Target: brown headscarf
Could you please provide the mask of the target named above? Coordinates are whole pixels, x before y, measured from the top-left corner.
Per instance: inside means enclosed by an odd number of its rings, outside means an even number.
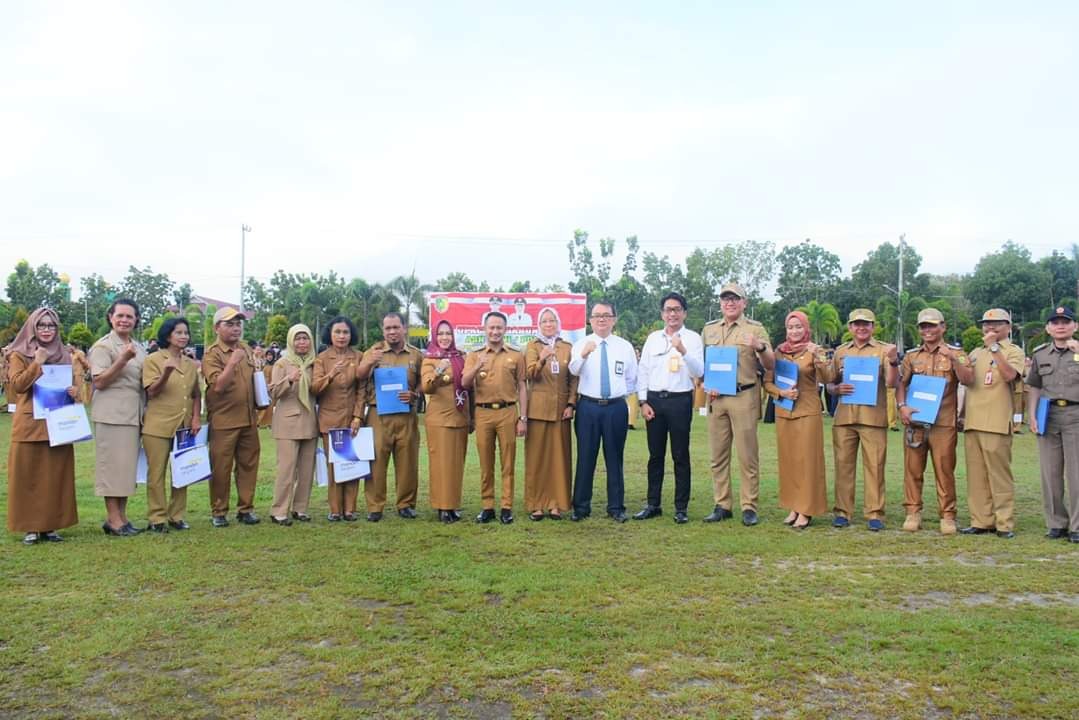
[[[57,313],[49,308],[38,308],[31,313],[12,342],[5,349],[7,353],[16,352],[31,361],[39,348],[43,348],[49,353],[46,359],[46,364],[71,364],[71,354],[62,341],[59,326],[59,319]],[[36,334],[36,325],[44,319],[52,321],[57,327],[53,340],[47,344],[41,344],[38,340]]]
[[[451,364],[455,395],[455,405],[460,412],[468,412],[468,392],[462,385],[462,378],[464,363],[464,354],[456,347],[455,338],[451,341],[450,347],[443,349],[438,345],[437,334],[442,325],[446,325],[453,334],[454,330],[452,324],[445,320],[441,320],[438,324],[425,352],[425,357],[441,359],[449,359]]]
[[[781,352],[788,354],[794,355],[803,351],[811,341],[811,327],[807,316],[803,311],[795,310],[787,314],[785,319],[784,326],[792,317],[798,319],[804,328],[805,332],[802,340],[796,343],[791,340],[789,334],[783,343],[779,345],[777,349]]]

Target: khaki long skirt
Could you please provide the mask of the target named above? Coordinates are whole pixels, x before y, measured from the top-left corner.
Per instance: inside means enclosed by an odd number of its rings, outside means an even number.
[[[38,532],[56,530],[76,525],[78,520],[75,492],[75,456],[72,444],[52,448],[47,441],[33,442],[11,442],[9,449],[7,527],[12,532]]]
[[[431,508],[438,510],[454,510],[461,507],[463,475],[468,441],[468,427],[445,427],[433,425],[429,422],[425,424],[429,459],[429,491]]]
[[[823,422],[819,413],[792,419],[777,417],[775,424],[776,428],[779,471],[779,503],[781,507],[810,516],[823,515],[828,509],[823,442]]]
[[[139,426],[118,425],[96,422],[94,435],[96,456],[95,467],[95,495],[101,497],[129,497],[135,495],[137,465],[140,446],[140,430]]]
[[[526,453],[525,506],[529,513],[548,510],[568,511],[571,506],[570,496],[572,479],[571,470],[571,424],[569,420],[555,421],[546,421],[530,419],[527,426],[525,449]]]

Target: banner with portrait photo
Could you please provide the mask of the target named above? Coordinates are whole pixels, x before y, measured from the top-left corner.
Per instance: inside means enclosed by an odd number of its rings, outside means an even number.
[[[465,352],[477,349],[485,343],[484,322],[489,312],[498,311],[507,317],[506,343],[520,350],[539,334],[538,323],[540,313],[546,309],[554,310],[560,321],[562,338],[571,343],[584,337],[588,332],[586,323],[587,305],[586,295],[577,293],[559,293],[435,292],[430,295],[430,330],[432,334],[440,321],[445,320],[454,325],[456,346]]]

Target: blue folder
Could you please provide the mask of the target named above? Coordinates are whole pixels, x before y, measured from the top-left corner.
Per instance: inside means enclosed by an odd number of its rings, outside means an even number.
[[[840,397],[843,404],[869,405],[876,405],[879,379],[880,358],[875,356],[864,357],[858,356],[845,356],[843,360],[843,383],[854,385],[854,393]]]
[[[738,348],[733,346],[708,346],[705,350],[705,369],[703,384],[705,390],[717,392],[721,395],[737,395]]]
[[[917,423],[934,424],[939,413],[943,396],[947,382],[946,378],[915,374],[911,378],[907,391],[906,404],[914,410],[912,421]]]
[[[797,364],[792,361],[776,359],[774,371],[775,375],[775,384],[781,389],[786,390],[794,388],[797,384],[799,373]],[[777,398],[774,402],[775,406],[790,411],[794,408],[794,400],[787,398]]]
[[[399,400],[398,396],[400,392],[409,390],[407,372],[407,368],[403,366],[379,368],[374,369],[374,377],[377,412],[381,415],[407,413],[410,409],[410,404]]]
[[[1040,395],[1036,408],[1035,416],[1039,436],[1044,435],[1046,431],[1046,427],[1050,402],[1049,398]]]

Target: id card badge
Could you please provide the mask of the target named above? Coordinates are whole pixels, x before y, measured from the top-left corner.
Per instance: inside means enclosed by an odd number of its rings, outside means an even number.
[[[984,379],[984,385],[988,386],[992,385],[993,377],[993,372],[991,368],[986,371]]]
[[[668,360],[668,368],[669,372],[673,373],[677,373],[679,371],[680,367],[681,356],[677,354],[672,354]]]
[[[549,364],[551,374],[556,375],[560,374],[560,368],[559,364],[557,360],[552,360]]]

